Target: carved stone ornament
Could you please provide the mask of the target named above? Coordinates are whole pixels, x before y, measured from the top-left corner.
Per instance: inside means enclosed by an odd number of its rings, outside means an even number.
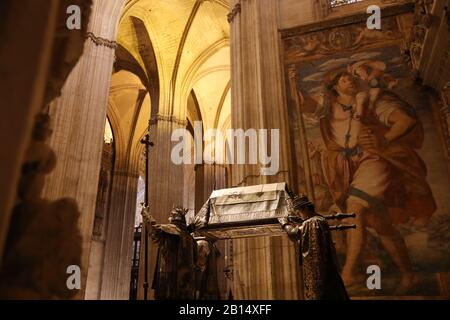
[[[52,122],[47,110],[51,101],[60,95],[65,81],[83,53],[91,10],[92,0],[61,0],[60,4],[51,60],[43,104],[43,113],[37,114],[30,144],[26,153],[19,182],[16,204],[11,215],[10,227],[5,247],[5,252],[0,273],[0,299],[69,299],[74,297],[78,291],[69,289],[67,283],[68,276],[67,271],[69,266],[81,266],[82,240],[78,225],[80,213],[75,199],[65,198],[52,201],[42,198],[41,194],[46,176],[56,167],[56,155],[47,142],[52,133]],[[82,13],[82,30],[69,30],[66,25],[67,15],[66,10],[69,5],[79,5]]]
[[[232,9],[230,13],[227,15],[227,19],[229,23],[232,23],[237,14],[241,12],[241,4],[239,3],[237,3]]]
[[[54,152],[46,143],[52,132],[49,114],[39,114],[36,119],[32,140],[27,152],[25,161],[22,168],[22,175],[19,183],[17,203],[13,210],[11,225],[6,243],[4,259],[0,273],[0,299],[70,299],[78,292],[67,287],[67,268],[72,265],[81,266],[81,235],[78,228],[78,221],[80,214],[76,201],[68,198],[51,201],[41,198],[41,192],[44,185],[45,176],[54,169],[56,162],[56,157]]]

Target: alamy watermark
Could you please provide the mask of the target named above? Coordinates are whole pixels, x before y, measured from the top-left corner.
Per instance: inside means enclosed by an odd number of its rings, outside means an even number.
[[[71,265],[67,267],[66,272],[69,276],[66,281],[67,288],[70,290],[80,290],[81,288],[81,270],[79,266],[77,265]]]
[[[367,13],[372,15],[367,19],[367,28],[370,30],[381,30],[381,8],[376,5],[372,5],[367,8]]]
[[[76,5],[71,5],[67,7],[66,13],[69,15],[66,21],[66,25],[69,30],[81,30],[81,10],[80,6]],[[381,30],[381,8],[377,5],[370,5],[366,12],[370,15],[367,20],[367,28],[370,30]]]
[[[367,277],[366,285],[369,290],[380,290],[381,288],[381,268],[377,265],[371,265],[367,267],[366,273],[371,276]]]
[[[80,30],[81,28],[81,8],[77,5],[70,5],[69,7],[68,5],[66,12],[69,16],[66,21],[66,25],[69,30]]]
[[[260,175],[274,175],[279,172],[280,154],[280,129],[268,129],[249,129],[245,131],[242,129],[227,129],[225,136],[217,129],[207,129],[204,133],[202,122],[196,121],[194,124],[194,137],[195,153],[192,157],[192,138],[190,132],[186,129],[177,129],[172,134],[171,141],[178,143],[172,148],[171,157],[172,162],[177,165],[186,164],[261,164]]]

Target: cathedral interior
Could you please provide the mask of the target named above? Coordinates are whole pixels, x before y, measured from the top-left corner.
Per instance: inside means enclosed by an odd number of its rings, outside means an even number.
[[[350,211],[357,216],[344,222],[356,224],[356,229],[331,232],[342,276],[350,299],[450,299],[450,0],[45,0],[36,5],[34,0],[0,2],[0,75],[2,103],[1,113],[0,202],[0,299],[155,300],[151,285],[157,260],[157,244],[149,239],[140,210],[146,206],[157,223],[166,223],[175,206],[183,207],[187,222],[194,220],[214,191],[233,188],[286,183],[295,194],[307,194],[321,215]],[[215,299],[256,300],[303,300],[303,277],[294,242],[285,234],[266,232],[255,236],[223,236],[215,241],[217,289]],[[275,172],[264,174],[265,161],[216,161],[228,150],[213,140],[194,142],[199,129],[226,137],[229,130],[277,130],[277,134],[277,165]],[[189,149],[178,164],[174,159],[174,132],[187,131]],[[382,139],[365,140],[375,149],[360,150],[357,129],[371,137],[378,127],[386,131]],[[381,287],[368,286],[371,266],[376,266],[381,273]],[[68,285],[72,270],[81,277],[72,288]],[[369,28],[369,19],[379,19],[380,28]],[[207,149],[215,155],[213,160],[199,156]],[[348,116],[354,125],[341,129]],[[252,158],[252,150],[246,150],[243,158]],[[353,89],[355,80],[365,89]],[[348,104],[339,97],[352,97]]]

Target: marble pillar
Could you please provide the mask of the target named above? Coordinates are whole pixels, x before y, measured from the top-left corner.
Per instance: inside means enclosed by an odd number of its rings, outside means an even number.
[[[58,160],[57,167],[47,179],[43,196],[49,199],[57,199],[63,197],[71,197],[77,201],[81,214],[79,225],[83,237],[82,274],[82,288],[78,297],[83,298],[86,282],[89,256],[100,168],[109,89],[114,59],[115,40],[120,14],[125,1],[95,0],[93,4],[91,18],[88,30],[88,38],[85,43],[84,53],[77,65],[72,71],[63,88],[61,97],[55,100],[51,107],[50,112],[55,124],[54,133],[49,144],[55,150]]]
[[[280,167],[275,175],[266,176],[260,175],[260,165],[233,165],[230,187],[278,182],[287,182],[293,188],[293,164],[290,145],[290,137],[287,106],[285,102],[283,68],[280,55],[280,41],[278,31],[278,2],[267,0],[233,0],[229,19],[231,30],[232,102],[232,129],[280,129]],[[236,240],[233,244],[233,291],[235,299],[295,299],[300,298],[299,269],[293,244],[285,236],[268,238],[254,238],[246,240]]]

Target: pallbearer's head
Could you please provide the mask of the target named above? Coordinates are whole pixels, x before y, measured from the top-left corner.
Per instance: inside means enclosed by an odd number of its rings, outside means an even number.
[[[182,206],[178,206],[174,208],[173,208],[169,216],[169,222],[175,224],[186,225],[186,220],[185,215],[187,214],[188,210],[181,207]]]
[[[302,195],[298,196],[295,196],[292,200],[292,206],[296,213],[298,215],[305,219],[315,214],[315,208],[314,204],[310,201],[306,195]]]

